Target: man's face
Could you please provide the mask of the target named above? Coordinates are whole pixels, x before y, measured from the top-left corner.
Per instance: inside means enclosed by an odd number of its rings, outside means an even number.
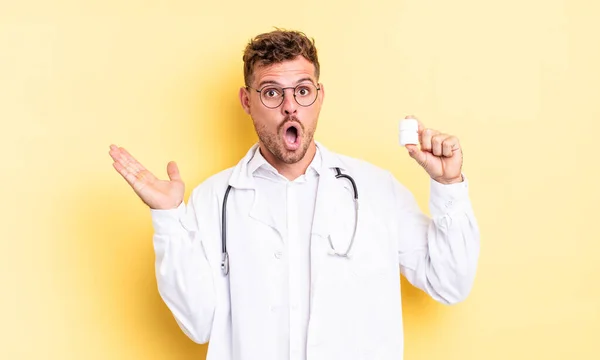
[[[249,89],[240,88],[240,99],[245,111],[251,116],[256,131],[260,141],[267,150],[274,155],[277,160],[287,164],[292,164],[302,160],[312,142],[322,104],[324,93],[323,88],[316,82],[314,65],[301,56],[292,60],[264,67],[255,66],[253,79]],[[269,98],[275,98],[283,87],[288,89],[283,90],[283,102],[278,107],[270,108],[261,102],[261,94],[254,89],[262,90],[263,98],[267,105],[271,105]],[[316,100],[309,106],[302,106],[294,99],[294,88],[298,85],[309,85],[307,86],[300,86],[296,92],[298,100],[302,102],[302,98],[309,100],[310,96],[303,95],[316,90]],[[274,101],[273,106],[279,102]],[[320,91],[315,89],[320,87]]]

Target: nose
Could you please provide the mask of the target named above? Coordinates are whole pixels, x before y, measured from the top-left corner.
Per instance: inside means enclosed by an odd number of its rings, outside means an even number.
[[[286,89],[282,105],[281,106],[282,112],[286,115],[294,114],[297,112],[297,108],[298,104],[294,98],[294,90],[292,89]]]

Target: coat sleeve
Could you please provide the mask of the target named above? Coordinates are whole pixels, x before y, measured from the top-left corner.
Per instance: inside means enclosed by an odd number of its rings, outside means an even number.
[[[200,206],[208,207],[198,193],[196,188],[190,197],[188,204],[182,203],[178,208],[171,210],[151,210],[152,222],[154,229],[153,241],[155,253],[155,272],[159,294],[171,312],[182,331],[192,340],[197,343],[202,344],[209,341],[216,304],[215,284],[202,233],[199,228],[199,223],[202,219]]]
[[[419,208],[412,194],[393,178],[393,188],[398,239],[398,256],[401,272],[412,285],[422,290],[440,303],[453,304],[464,300],[470,292],[474,282],[480,248],[480,236],[478,226],[468,194],[468,180],[463,175],[463,182],[454,184],[445,185],[430,179],[430,192],[429,206],[431,217],[424,214]]]

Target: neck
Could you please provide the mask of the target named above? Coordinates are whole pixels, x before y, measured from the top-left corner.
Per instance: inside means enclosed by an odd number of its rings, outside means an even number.
[[[304,174],[312,161],[316,153],[316,145],[314,139],[310,144],[304,157],[299,161],[293,164],[288,164],[278,159],[261,143],[259,145],[259,150],[266,161],[270,164],[284,177],[291,181]]]

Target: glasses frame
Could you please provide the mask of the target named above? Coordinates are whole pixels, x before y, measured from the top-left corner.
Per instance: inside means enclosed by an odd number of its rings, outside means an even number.
[[[296,97],[296,89],[301,86],[305,86],[308,84],[304,83],[299,84],[294,87],[279,87],[282,91],[281,101],[278,105],[273,107],[267,106],[263,100],[261,93],[263,89],[270,86],[274,86],[270,84],[266,85],[259,89],[254,88],[248,85],[245,86],[247,90],[251,89],[256,91],[259,95],[259,99],[264,106],[270,109],[275,109],[282,105],[285,99],[285,89],[293,89],[293,97],[297,104],[303,107],[307,107],[311,106],[315,103],[318,98],[319,91],[321,90],[319,84],[315,85],[314,83],[310,82],[309,84],[315,87],[317,91],[314,99],[309,105],[304,105],[299,103]]]

